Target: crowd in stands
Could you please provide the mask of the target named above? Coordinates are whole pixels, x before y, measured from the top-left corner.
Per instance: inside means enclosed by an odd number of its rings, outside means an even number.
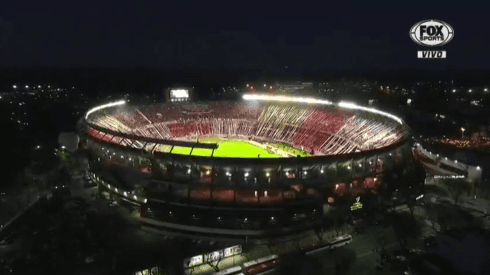
[[[258,104],[254,108],[238,102],[211,102],[207,104],[194,105],[190,103],[183,105],[158,105],[141,108],[134,107],[112,114],[105,114],[99,117],[95,124],[120,132],[161,139],[170,139],[201,136],[243,136],[266,141],[275,141],[280,143],[291,144],[296,148],[312,153],[316,153],[324,155],[335,154],[342,154],[384,147],[397,141],[406,136],[408,132],[403,130],[400,125],[388,119],[384,120],[374,119],[372,115],[361,117],[362,113],[354,113],[344,110],[327,107],[312,107],[308,105],[280,104]]]

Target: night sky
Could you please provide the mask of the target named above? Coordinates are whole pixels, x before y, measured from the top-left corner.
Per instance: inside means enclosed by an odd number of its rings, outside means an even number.
[[[171,68],[217,69],[221,68],[258,70],[269,73],[333,70],[347,70],[360,72],[397,70],[409,67],[434,70],[457,69],[486,69],[490,67],[488,7],[464,5],[448,6],[439,1],[434,5],[392,1],[387,4],[343,4],[327,1],[308,2],[304,1],[276,3],[241,1],[214,2],[210,1],[160,1],[156,2],[138,1],[127,1],[107,3],[103,1],[67,1],[52,3],[41,1],[3,1],[0,5],[0,66],[59,66],[63,67],[86,66],[118,67],[125,66],[152,66]],[[455,29],[454,39],[448,44],[437,49],[447,51],[448,57],[444,60],[421,60],[416,58],[417,50],[430,49],[414,43],[409,36],[409,30],[415,23],[425,19],[436,19],[445,21]]]

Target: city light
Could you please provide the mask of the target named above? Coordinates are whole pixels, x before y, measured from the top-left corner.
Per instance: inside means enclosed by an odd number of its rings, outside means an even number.
[[[13,88],[16,89],[18,87],[15,85],[13,85]]]

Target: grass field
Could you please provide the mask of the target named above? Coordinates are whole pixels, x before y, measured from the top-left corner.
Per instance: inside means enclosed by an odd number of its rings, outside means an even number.
[[[247,143],[246,141],[229,139],[229,140],[222,139],[218,138],[203,138],[198,140],[201,143],[217,143],[219,148],[215,150],[214,155],[216,157],[223,157],[250,158],[257,158],[260,153],[260,158],[278,158],[282,156],[270,153],[266,150],[260,147]],[[205,149],[197,148],[192,151],[192,156],[208,156],[210,157],[212,153],[212,149]],[[185,147],[174,147],[172,153],[175,154],[189,155],[191,151],[191,148]],[[170,150],[170,146],[164,151],[169,152]]]

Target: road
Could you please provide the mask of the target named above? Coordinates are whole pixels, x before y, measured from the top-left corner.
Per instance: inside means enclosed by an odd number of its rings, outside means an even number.
[[[379,255],[374,249],[380,246],[378,241],[380,236],[384,237],[386,241],[385,247],[388,251],[398,248],[399,245],[392,227],[385,228],[379,227],[369,227],[360,235],[353,235],[353,242],[341,249],[345,249],[352,250],[357,256],[356,263],[349,274],[361,274],[375,268],[377,259]],[[249,259],[254,259],[267,256],[271,254],[281,254],[298,250],[296,246],[293,242],[284,242],[270,249],[267,245],[258,245],[253,247],[246,255]],[[312,256],[321,261],[324,274],[334,274],[335,268],[333,255],[327,250],[324,252],[320,252]],[[235,256],[235,257],[224,259],[219,263],[220,271],[248,261],[244,256]],[[423,237],[435,232],[427,225],[422,228],[422,234],[420,238],[409,242],[409,248],[420,248],[423,243]],[[306,249],[314,243],[318,241],[318,237],[314,234],[310,234],[301,239],[299,246]],[[212,274],[215,272],[208,264],[194,268],[193,274]],[[331,231],[324,234],[329,237],[336,232]],[[352,233],[350,227],[346,233]]]

